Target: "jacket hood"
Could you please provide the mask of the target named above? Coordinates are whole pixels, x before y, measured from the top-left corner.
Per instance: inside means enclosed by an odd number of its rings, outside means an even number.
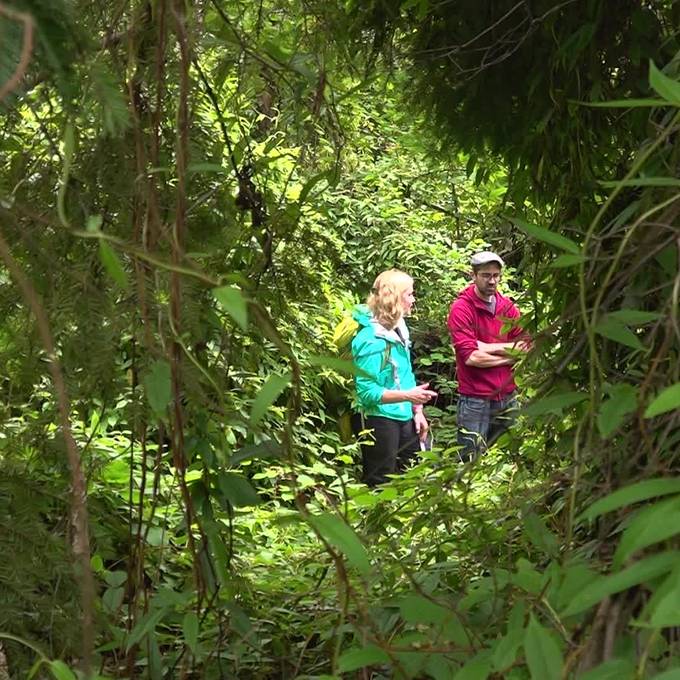
[[[354,307],[352,313],[352,317],[362,327],[371,325],[372,315],[370,310],[366,304],[359,304]]]

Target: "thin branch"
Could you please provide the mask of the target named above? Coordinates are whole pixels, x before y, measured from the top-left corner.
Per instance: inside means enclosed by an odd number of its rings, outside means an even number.
[[[13,10],[0,3],[0,15],[3,15],[14,21],[22,23],[24,27],[22,49],[18,65],[12,75],[0,88],[0,101],[8,94],[16,88],[26,72],[30,62],[33,46],[34,21],[30,14]]]

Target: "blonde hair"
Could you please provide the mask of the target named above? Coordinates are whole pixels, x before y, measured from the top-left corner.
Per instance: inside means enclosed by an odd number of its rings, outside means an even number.
[[[393,329],[397,324],[404,314],[403,295],[413,283],[413,279],[403,271],[395,269],[391,269],[380,273],[375,280],[367,301],[367,305],[379,323],[387,329]]]

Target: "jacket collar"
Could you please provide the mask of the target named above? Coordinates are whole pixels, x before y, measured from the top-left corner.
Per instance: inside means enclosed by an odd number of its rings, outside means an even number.
[[[397,344],[401,344],[408,348],[410,342],[409,331],[403,318],[400,319],[395,329],[387,329],[383,326],[375,319],[371,317],[371,323],[375,336]],[[398,328],[399,333],[396,332]]]

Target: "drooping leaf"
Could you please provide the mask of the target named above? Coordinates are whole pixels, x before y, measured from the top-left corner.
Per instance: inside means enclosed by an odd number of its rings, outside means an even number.
[[[163,415],[172,395],[171,370],[169,363],[164,360],[156,360],[144,378],[143,381],[148,402],[154,412],[159,415]]]
[[[563,662],[561,650],[552,635],[531,615],[524,637],[524,649],[532,680],[560,680],[562,673]]]
[[[510,629],[505,636],[496,643],[493,653],[492,660],[494,669],[500,673],[513,664],[517,656],[518,651],[522,644],[525,633],[524,628],[519,626]]]
[[[630,99],[605,101],[601,102],[578,102],[585,106],[601,108],[654,108],[666,106],[667,102],[663,99],[639,98],[632,98]]]
[[[637,390],[634,386],[623,383],[616,385],[611,389],[609,398],[602,403],[597,420],[598,428],[602,437],[606,438],[615,432],[622,423],[627,415],[635,411],[637,407]]]
[[[581,250],[576,242],[560,234],[538,226],[529,224],[518,218],[513,217],[509,220],[530,237],[548,244],[562,250],[564,250],[575,255],[581,255]]]
[[[119,288],[124,289],[128,289],[128,284],[127,275],[121,262],[117,254],[105,240],[99,239],[99,253],[101,261],[106,271]]]
[[[558,541],[556,537],[546,526],[542,519],[534,511],[528,511],[523,518],[523,524],[526,532],[529,538],[534,545],[547,555],[552,556],[556,555],[559,548]]]
[[[645,607],[642,618],[648,617],[650,626],[661,628],[666,627],[675,627],[680,625],[680,568],[676,567],[655,591]]]
[[[242,291],[234,286],[224,286],[219,288],[213,289],[213,295],[221,306],[241,328],[243,331],[247,331],[248,323],[248,310],[247,301]]]
[[[150,611],[145,614],[137,623],[130,633],[127,639],[126,651],[129,651],[133,646],[139,642],[151,631],[155,628],[165,615],[167,610],[163,608]]]
[[[486,680],[491,672],[492,662],[487,653],[483,655],[478,655],[465,663],[455,676],[455,680]]]
[[[613,567],[618,568],[632,555],[639,550],[654,544],[668,539],[680,532],[680,498],[677,497],[659,501],[648,507],[641,509],[624,530],[613,558]]]
[[[367,574],[370,570],[370,565],[365,547],[361,542],[351,527],[336,515],[328,513],[322,513],[317,515],[311,515],[308,520],[316,530],[328,543],[337,548],[346,556],[349,562],[363,574]]]
[[[626,678],[634,677],[635,667],[629,660],[617,658],[607,661],[579,676],[578,680],[622,680]]]
[[[250,417],[250,423],[251,427],[255,427],[259,423],[266,413],[268,409],[290,383],[292,376],[290,372],[283,375],[274,374],[270,375],[260,390],[252,405]]]
[[[218,476],[218,485],[220,490],[227,500],[235,507],[254,506],[259,504],[262,501],[256,491],[248,480],[240,474],[233,472],[221,471]]]
[[[567,391],[538,399],[524,409],[524,413],[529,416],[536,416],[551,413],[559,414],[566,408],[570,407],[586,399],[588,395],[582,392]]]
[[[656,320],[660,317],[660,313],[631,309],[622,309],[607,313],[606,316],[613,319],[618,322],[631,326],[641,326]]]
[[[263,459],[280,458],[283,454],[283,450],[281,444],[274,440],[265,440],[258,443],[245,446],[234,453],[229,460],[230,467],[234,467],[245,460],[254,459],[254,458]]]
[[[640,177],[636,178],[614,180],[600,181],[599,184],[606,188],[614,188],[618,186],[625,187],[634,186],[654,186],[675,187],[680,186],[680,180],[670,177]]]
[[[359,649],[351,649],[344,652],[338,659],[338,671],[341,673],[348,673],[373,664],[381,664],[390,662],[390,656],[382,649],[373,645],[369,645]]]
[[[199,628],[199,620],[197,614],[192,611],[188,611],[183,618],[182,628],[185,642],[193,654],[196,654],[198,642]]]
[[[649,79],[650,85],[666,102],[680,107],[680,83],[670,78],[657,68],[654,63],[650,59],[649,70]]]
[[[598,322],[594,328],[595,332],[604,337],[637,350],[644,348],[639,338],[625,325],[619,322],[610,316],[606,316]]]
[[[623,570],[610,575],[602,576],[584,587],[572,600],[562,613],[562,616],[569,616],[580,613],[592,607],[604,598],[655,578],[673,569],[680,557],[680,551],[665,551],[642,559]]]
[[[308,357],[306,361],[312,366],[317,366],[329,368],[340,373],[345,373],[353,375],[362,375],[367,376],[367,373],[355,365],[353,361],[330,356],[317,355],[313,355]]]
[[[664,389],[649,405],[645,411],[644,418],[651,418],[676,409],[680,406],[680,382]]]
[[[54,660],[49,662],[49,667],[56,680],[77,680],[75,673],[61,660]]]
[[[594,503],[579,516],[578,520],[591,520],[601,515],[619,508],[651,498],[672,494],[680,493],[680,478],[656,478],[642,481],[619,489]]]

